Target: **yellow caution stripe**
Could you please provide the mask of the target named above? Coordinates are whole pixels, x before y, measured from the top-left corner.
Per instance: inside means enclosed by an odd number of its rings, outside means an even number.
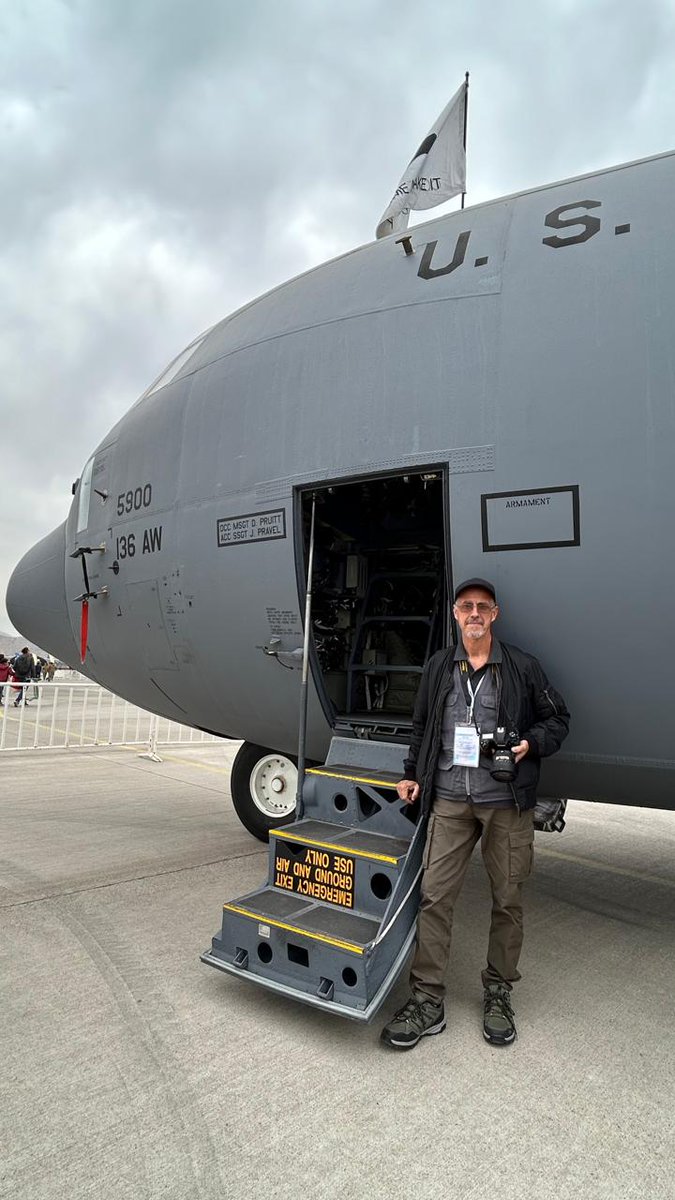
[[[306,774],[317,775],[359,783],[396,790],[396,783],[387,781],[356,776],[351,774],[338,773],[316,768],[308,768]]]
[[[230,903],[224,903],[223,909],[255,920],[260,924],[269,925],[282,929],[300,936],[309,938],[362,956],[365,948],[347,942],[284,923],[259,913],[255,913]]]
[[[289,834],[283,828],[270,830],[270,836],[276,836],[290,843],[297,843],[338,853],[344,856],[365,858],[365,859],[394,865],[398,864],[398,858],[366,851],[351,849],[345,844],[329,843],[301,836],[297,836],[293,833]],[[402,853],[399,858],[405,857]]]

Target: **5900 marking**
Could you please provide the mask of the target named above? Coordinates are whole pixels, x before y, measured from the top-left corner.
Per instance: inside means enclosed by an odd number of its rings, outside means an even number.
[[[152,487],[150,483],[146,484],[119,494],[117,498],[117,515],[120,516],[149,507],[152,499]]]

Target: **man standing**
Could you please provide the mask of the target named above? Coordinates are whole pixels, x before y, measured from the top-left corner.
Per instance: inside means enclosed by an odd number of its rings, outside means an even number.
[[[382,1040],[396,1049],[412,1048],[423,1037],[445,1030],[444,997],[454,909],[476,841],[481,840],[482,852],[492,891],[492,914],[486,966],[482,973],[484,993],[484,1038],[494,1045],[509,1045],[517,1036],[511,1000],[512,984],[519,979],[518,965],[523,939],[522,886],[532,869],[534,830],[533,819],[540,760],[558,751],[569,730],[569,715],[563,698],[549,683],[536,658],[495,638],[492,628],[499,613],[494,586],[484,579],[469,579],[457,587],[453,612],[462,637],[457,646],[434,655],[425,666],[414,711],[412,740],[403,778],[397,786],[399,797],[410,804],[420,799],[422,814],[429,814],[415,954],[410,975],[412,997],[382,1031]]]
[[[24,647],[19,654],[15,656],[12,666],[14,676],[18,684],[26,685],[19,689],[14,705],[18,707],[23,699],[25,703],[29,703],[27,693],[29,684],[33,674],[33,662],[31,653],[28,647]]]

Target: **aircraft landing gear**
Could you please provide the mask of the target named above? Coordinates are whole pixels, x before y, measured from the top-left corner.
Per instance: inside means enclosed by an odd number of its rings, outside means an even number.
[[[294,819],[297,787],[297,768],[295,759],[261,746],[245,742],[238,752],[233,764],[230,781],[233,804],[238,817],[247,830],[262,841],[268,842],[270,830]]]

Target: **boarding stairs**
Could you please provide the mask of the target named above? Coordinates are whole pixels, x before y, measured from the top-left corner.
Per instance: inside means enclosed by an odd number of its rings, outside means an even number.
[[[414,925],[419,899],[424,831],[415,811],[398,799],[396,784],[401,777],[401,747],[387,743],[334,737],[326,763],[305,773],[300,819],[270,832],[268,879],[262,887],[223,905],[222,930],[201,958],[207,964],[323,1010],[366,1022],[374,1016],[404,965],[414,937]]]

